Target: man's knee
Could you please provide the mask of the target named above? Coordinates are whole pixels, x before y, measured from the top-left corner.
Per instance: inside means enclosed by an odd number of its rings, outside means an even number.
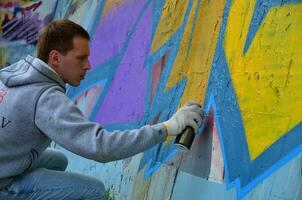
[[[50,160],[46,161],[51,163],[50,164],[46,164],[50,166],[50,169],[62,171],[65,171],[68,165],[68,160],[65,154],[57,150],[53,149],[48,149],[41,155],[45,158]]]
[[[68,165],[68,158],[64,154],[60,152],[60,154],[59,154],[57,159],[58,159],[57,163],[58,162],[57,168],[58,166],[58,170],[63,171],[65,171]]]

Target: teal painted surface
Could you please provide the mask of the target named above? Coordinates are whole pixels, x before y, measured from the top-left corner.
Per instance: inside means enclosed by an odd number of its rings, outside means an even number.
[[[129,199],[132,189],[134,179],[137,174],[139,165],[141,158],[142,154],[120,161],[112,162],[104,164],[89,160],[76,155],[68,151],[57,145],[52,145],[56,147],[55,148],[59,149],[64,152],[67,156],[69,161],[69,165],[66,171],[70,171],[84,174],[95,177],[101,180],[105,185],[108,190],[109,190],[112,197],[115,197],[115,199]]]
[[[227,191],[226,188],[225,184],[221,184],[210,182],[203,178],[197,177],[187,173],[183,172],[179,172],[175,186],[173,191],[172,198],[170,198],[174,200],[189,199],[193,199],[198,200],[205,199],[209,200],[228,199],[235,199],[235,193],[234,189]]]
[[[257,186],[252,192],[248,194],[244,200],[268,199],[279,200],[301,200],[302,180],[301,172],[302,156],[300,155],[288,163],[269,177],[262,183]]]
[[[208,181],[207,179],[181,171],[176,172],[178,167],[176,163],[168,165],[164,165],[155,173],[151,177],[151,182],[144,194],[145,199],[152,200],[165,199],[178,200],[188,199],[197,200],[216,200],[220,199],[229,200],[236,200],[236,191],[232,189],[228,191],[225,184]],[[99,178],[103,181],[117,199],[131,199],[131,193],[139,193],[139,191],[133,191],[133,187],[135,176],[137,175],[139,162],[141,158],[141,155],[134,157],[131,161],[127,160],[105,164],[96,163],[92,161],[89,161],[65,151],[68,156],[70,163],[68,170],[82,173]],[[243,199],[245,200],[302,200],[302,179],[301,172],[302,156],[300,155],[288,163],[273,174],[260,184]],[[142,180],[145,182],[148,180]]]
[[[301,166],[302,158],[300,154],[299,156],[284,166],[275,173],[269,177],[261,183],[243,199],[246,200],[300,200],[302,187],[301,186],[302,181],[301,172]],[[227,190],[225,184],[222,184],[210,182],[203,178],[198,177],[184,172],[180,172],[177,177],[177,180],[173,192],[171,199],[176,200],[188,199],[197,200],[218,200],[222,199],[227,200],[232,200],[236,199],[236,193],[235,189]]]
[[[170,199],[174,189],[175,180],[177,171],[177,168],[174,166],[168,165],[164,165],[152,176],[150,185],[148,190],[147,199]]]

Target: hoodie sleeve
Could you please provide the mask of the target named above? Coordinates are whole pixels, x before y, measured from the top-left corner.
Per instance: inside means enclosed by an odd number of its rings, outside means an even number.
[[[87,158],[95,160],[99,162],[107,162],[122,159],[144,151],[161,142],[165,141],[167,136],[166,131],[162,123],[150,126],[149,124],[139,129],[128,130],[124,131],[118,131],[118,130],[110,132],[101,127],[100,124],[93,122],[89,122],[82,113],[66,95],[57,89],[51,88],[46,91],[42,94],[37,102],[35,113],[35,124],[40,130],[43,133],[60,145],[74,153]]]

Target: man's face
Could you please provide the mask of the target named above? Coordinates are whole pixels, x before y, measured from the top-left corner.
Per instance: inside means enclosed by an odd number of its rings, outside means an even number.
[[[79,86],[81,81],[85,78],[86,73],[91,67],[89,60],[90,51],[89,50],[89,42],[86,38],[80,37],[77,37],[73,38],[73,49],[67,52],[66,55],[61,54],[59,55],[58,64],[58,71],[57,71],[63,80],[65,82],[73,86]]]

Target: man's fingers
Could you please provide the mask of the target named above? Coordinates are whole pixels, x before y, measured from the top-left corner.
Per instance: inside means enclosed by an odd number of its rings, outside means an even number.
[[[202,121],[202,117],[199,113],[195,112],[191,112],[188,116],[187,120],[189,121],[186,123],[190,124],[194,124],[199,127],[200,126]]]
[[[198,131],[199,127],[197,123],[193,120],[194,121],[190,121],[189,123],[189,127],[190,125],[194,130],[195,135]]]
[[[201,108],[201,105],[199,103],[191,101],[189,101],[185,103],[185,106],[193,106],[193,105],[197,106]]]
[[[201,111],[201,106],[198,106],[194,104],[195,105],[191,105],[188,107],[192,110],[197,111]]]
[[[200,114],[195,112],[193,116],[195,117],[193,118],[194,120],[198,125],[199,127],[201,125],[202,119],[202,115],[200,115]]]
[[[203,118],[204,117],[204,113],[202,109],[200,109],[202,108],[195,105],[194,106],[190,106],[189,108],[191,112],[193,112],[197,113]]]

